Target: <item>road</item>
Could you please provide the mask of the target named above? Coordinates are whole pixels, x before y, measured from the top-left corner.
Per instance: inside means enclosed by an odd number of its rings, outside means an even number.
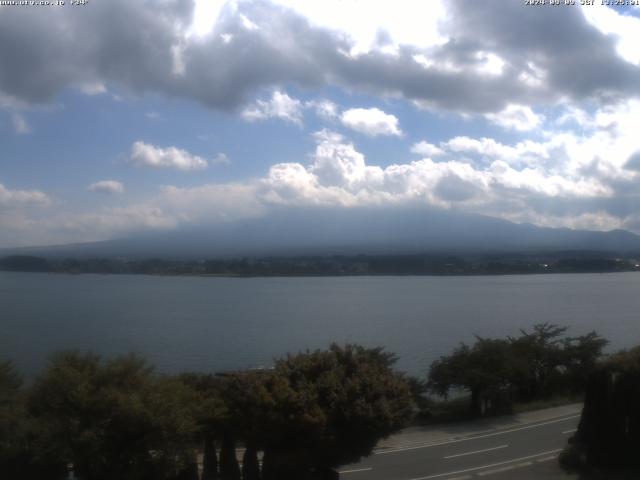
[[[467,480],[478,478],[523,478],[532,476],[526,472],[548,462],[557,463],[557,457],[576,427],[579,420],[579,413],[575,411],[543,419],[538,418],[530,423],[518,423],[434,441],[426,436],[421,444],[415,436],[403,446],[401,441],[394,447],[382,448],[358,463],[340,468],[340,479],[345,480]]]

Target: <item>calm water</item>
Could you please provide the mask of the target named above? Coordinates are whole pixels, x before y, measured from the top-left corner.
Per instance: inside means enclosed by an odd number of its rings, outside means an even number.
[[[640,344],[640,273],[466,277],[356,277],[334,278],[222,278],[32,274],[0,272],[0,357],[11,357],[23,372],[31,375],[43,366],[49,352],[69,348],[93,350],[107,355],[132,351],[142,353],[161,370],[173,372],[184,370],[222,370],[269,365],[272,359],[288,351],[329,346],[330,342],[356,342],[369,346],[382,345],[401,356],[397,367],[418,375],[425,372],[430,362],[462,341],[473,341],[473,335],[504,336],[543,321],[572,326],[570,334],[581,334],[594,329],[611,340],[614,349]]]

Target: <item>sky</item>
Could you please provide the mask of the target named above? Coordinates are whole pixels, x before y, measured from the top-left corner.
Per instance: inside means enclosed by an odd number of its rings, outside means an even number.
[[[482,214],[535,225],[599,230],[626,229],[640,234],[640,7],[567,4],[526,5],[526,1],[300,0],[91,0],[61,5],[55,0],[49,5],[0,3],[0,247],[83,242],[260,217],[275,209],[380,207],[397,209],[423,207]]]

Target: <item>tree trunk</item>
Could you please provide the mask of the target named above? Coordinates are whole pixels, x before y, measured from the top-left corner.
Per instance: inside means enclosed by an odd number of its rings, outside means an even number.
[[[266,450],[263,457],[262,480],[308,480],[308,469],[301,465],[298,465],[294,458],[284,452],[280,451]]]
[[[263,455],[262,470],[262,480],[278,480],[277,476],[277,472],[274,463],[274,455],[272,451],[266,448]]]
[[[235,446],[235,441],[230,433],[224,433],[220,456],[220,480],[241,480],[241,475],[240,468],[237,461]]]
[[[480,416],[482,412],[481,411],[481,403],[480,388],[471,388],[471,401],[470,408],[471,414],[475,417]]]
[[[176,477],[176,480],[198,480],[198,471],[197,462],[193,461],[188,464]]]
[[[203,467],[202,480],[219,480],[218,469],[218,463],[216,450],[214,441],[212,435],[206,435],[204,443]]]
[[[248,443],[244,454],[243,459],[242,476],[243,480],[260,480],[260,471],[258,459],[257,454],[257,450],[252,443]]]

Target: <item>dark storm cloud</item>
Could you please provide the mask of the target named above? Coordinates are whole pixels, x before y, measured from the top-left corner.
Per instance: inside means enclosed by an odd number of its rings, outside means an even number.
[[[153,89],[164,90],[171,84],[169,77],[172,65],[171,49],[181,25],[188,24],[191,18],[191,8],[187,8],[189,1],[166,1],[158,2],[113,0],[109,2],[97,2],[89,8],[45,8],[41,7],[4,9],[0,15],[0,89],[6,94],[28,102],[43,102],[49,100],[65,86],[92,82],[111,81],[135,90]]]
[[[520,2],[447,2],[452,11],[448,22],[443,26],[450,41],[427,50],[402,45],[395,56],[375,50],[354,57],[348,54],[353,43],[346,35],[311,25],[307,20],[291,10],[260,1],[243,3],[224,9],[213,34],[203,38],[184,38],[193,13],[193,5],[188,0],[136,1],[114,0],[94,3],[88,8],[13,8],[0,11],[0,93],[31,103],[47,102],[65,86],[96,82],[120,86],[136,92],[154,91],[202,102],[211,108],[234,109],[244,102],[256,89],[289,82],[308,88],[332,84],[379,94],[397,95],[437,108],[468,112],[497,112],[510,103],[529,104],[552,101],[562,97],[607,99],[611,97],[637,95],[640,77],[639,68],[624,61],[615,53],[615,41],[588,24],[578,8],[524,8]],[[501,74],[493,75],[479,72],[480,58],[489,51],[506,60]],[[538,86],[522,81],[522,74],[532,74],[532,64],[545,75]],[[435,63],[427,69],[414,59],[417,54]],[[242,15],[259,27],[248,29]],[[456,65],[454,70],[441,67],[444,63]]]

